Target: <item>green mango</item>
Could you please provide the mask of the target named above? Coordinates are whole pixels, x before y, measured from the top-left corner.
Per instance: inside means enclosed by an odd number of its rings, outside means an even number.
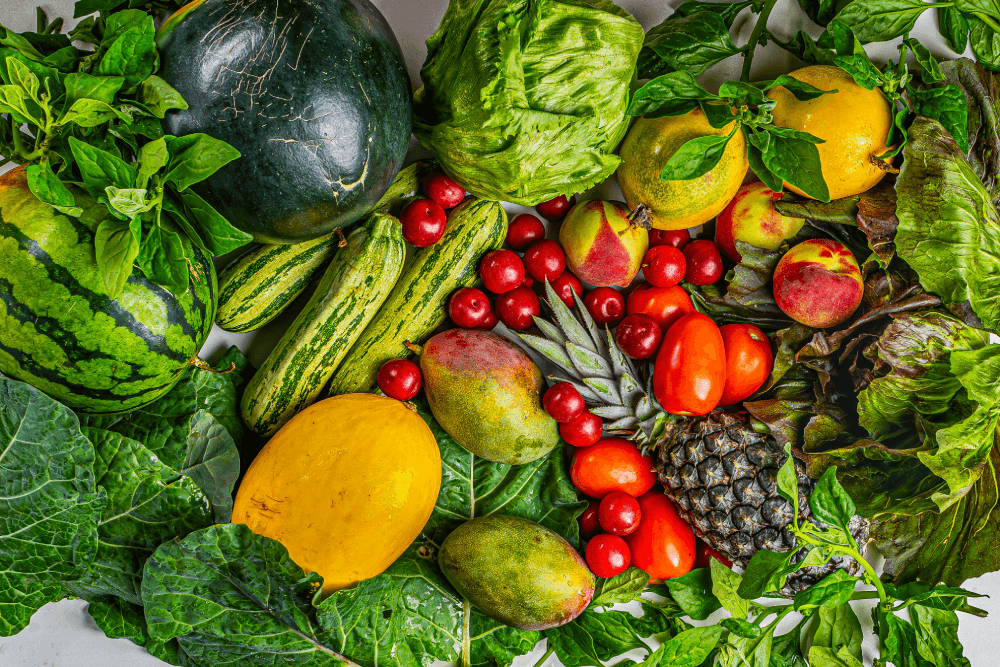
[[[448,434],[473,454],[493,462],[515,465],[527,463],[548,454],[559,442],[558,424],[542,408],[540,392],[543,386],[542,373],[531,357],[513,342],[493,332],[465,329],[453,329],[434,336],[423,347],[420,360],[425,392],[434,417]]]
[[[439,551],[439,566],[456,590],[480,611],[491,618],[520,630],[542,630],[560,626],[573,620],[587,608],[594,594],[595,579],[576,550],[558,534],[538,524],[523,518],[501,515],[490,515],[471,520],[459,526],[445,539]]]

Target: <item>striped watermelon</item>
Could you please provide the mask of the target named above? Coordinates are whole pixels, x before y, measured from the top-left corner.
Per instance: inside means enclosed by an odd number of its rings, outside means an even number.
[[[204,343],[212,326],[217,300],[217,278],[211,259],[185,241],[191,276],[189,291],[178,296],[147,280],[136,268],[118,299],[108,297],[96,266],[93,231],[109,214],[105,206],[94,202],[82,190],[74,189],[76,204],[85,210],[78,220],[62,215],[30,194],[23,167],[0,176],[0,373],[27,382],[74,409],[92,413],[124,412],[149,403],[165,393],[177,380]]]

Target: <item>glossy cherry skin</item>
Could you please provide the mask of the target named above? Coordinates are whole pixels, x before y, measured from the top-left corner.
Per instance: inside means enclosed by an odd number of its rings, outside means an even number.
[[[580,525],[580,531],[582,539],[589,539],[596,535],[602,530],[599,521],[599,501],[590,500],[588,506],[580,516],[578,520]]]
[[[643,277],[652,285],[658,287],[668,287],[679,284],[684,278],[687,266],[687,261],[682,251],[672,246],[666,245],[650,247],[644,256],[642,267],[643,271]]]
[[[585,409],[585,402],[578,390],[571,383],[563,381],[555,384],[548,388],[544,394],[542,400],[543,408],[549,416],[561,423],[568,423],[583,413]]]
[[[559,434],[567,443],[576,447],[586,447],[594,444],[600,440],[603,430],[603,419],[586,410],[576,417],[559,425]]]
[[[575,196],[568,198],[563,194],[553,199],[541,203],[536,206],[536,211],[543,217],[549,220],[557,220],[562,218],[575,203]]]
[[[539,297],[530,289],[522,285],[512,290],[500,295],[496,299],[496,312],[499,319],[504,325],[513,330],[522,330],[530,328],[534,322],[533,317],[540,315],[541,311]]]
[[[545,230],[544,223],[535,216],[528,214],[519,214],[512,219],[508,227],[505,242],[512,250],[523,251],[534,242],[545,237]]]
[[[619,490],[636,497],[648,492],[654,485],[657,479],[652,458],[643,454],[635,444],[621,438],[603,438],[593,445],[573,450],[570,468],[571,479],[578,490],[591,498],[602,498],[612,491]]]
[[[481,261],[479,272],[484,285],[487,290],[495,294],[502,294],[508,292],[521,285],[525,277],[525,267],[520,257],[511,250],[499,249],[488,252]]]
[[[566,258],[564,250],[557,241],[550,239],[541,239],[532,243],[524,253],[523,260],[527,273],[537,281],[544,282],[547,278],[551,283],[564,272],[566,265]]]
[[[429,174],[423,182],[422,187],[425,195],[439,204],[442,208],[447,209],[455,207],[464,200],[466,193],[465,189],[444,173]]]
[[[419,366],[414,362],[403,359],[392,359],[382,365],[377,375],[377,383],[381,391],[390,397],[403,401],[409,400],[416,396],[422,385],[422,376]]]
[[[627,314],[643,313],[652,317],[661,327],[666,332],[672,324],[683,316],[695,310],[688,294],[680,286],[664,287],[657,287],[642,283],[627,297]]]
[[[717,244],[710,240],[702,239],[693,241],[684,247],[683,253],[687,261],[687,265],[684,280],[693,285],[700,286],[710,285],[721,280],[723,273],[723,265],[721,253]]]
[[[492,309],[489,299],[484,292],[476,288],[468,287],[457,290],[449,299],[448,306],[449,316],[456,325],[463,328],[480,328],[487,323]]]
[[[733,562],[721,555],[718,551],[709,546],[703,541],[696,537],[696,554],[693,569],[706,568],[710,567],[710,559],[714,558],[724,565],[728,568],[732,568]]]
[[[598,326],[616,327],[626,315],[626,301],[624,295],[614,288],[603,286],[594,289],[587,293],[583,300],[588,312]]]
[[[649,245],[652,247],[663,245],[669,245],[682,250],[691,240],[690,232],[686,229],[676,230],[658,230],[654,229],[649,231]]]
[[[619,347],[626,356],[635,359],[647,359],[655,355],[661,343],[663,335],[661,327],[654,319],[647,315],[640,313],[625,316],[615,331],[615,340]]]
[[[642,520],[636,530],[623,538],[630,548],[633,564],[647,572],[653,580],[660,581],[688,574],[694,564],[696,548],[693,530],[680,516],[671,501],[661,492],[653,490],[637,498],[642,514]]]
[[[612,491],[601,500],[599,507],[599,523],[604,530],[611,534],[622,536],[632,533],[639,526],[641,519],[641,509],[636,498],[622,491]]]
[[[595,536],[588,542],[585,553],[585,558],[588,566],[593,574],[602,578],[611,578],[625,571],[629,566],[631,559],[630,551],[626,542],[619,535],[601,534]]]
[[[773,366],[773,354],[770,341],[761,329],[753,325],[745,323],[732,323],[720,327],[726,354],[726,378],[724,390],[719,402],[720,406],[734,405],[741,402],[752,395],[767,381]]]
[[[564,271],[560,276],[550,283],[554,291],[567,307],[573,307],[575,303],[574,293],[582,298],[583,292],[583,286],[580,280],[571,271]]]
[[[427,247],[437,242],[444,234],[447,219],[444,209],[435,201],[428,199],[419,199],[411,202],[405,206],[400,215],[403,239],[417,247]]]
[[[724,343],[719,329],[709,317],[697,312],[692,312],[679,319],[666,332],[654,365],[653,388],[657,401],[669,414],[689,416],[707,414],[717,407],[722,396],[726,381],[726,357]]]

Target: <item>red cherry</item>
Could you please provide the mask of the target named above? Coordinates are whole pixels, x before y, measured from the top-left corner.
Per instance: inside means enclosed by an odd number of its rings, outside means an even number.
[[[558,422],[563,423],[571,421],[580,415],[585,409],[584,400],[579,392],[571,383],[564,381],[555,384],[546,390],[542,400],[544,411]]]
[[[659,348],[663,337],[662,329],[652,317],[641,313],[635,313],[625,317],[615,331],[615,339],[624,354],[634,359],[647,359],[655,355]]]
[[[578,296],[583,296],[583,286],[580,280],[573,274],[569,271],[563,271],[562,274],[550,283],[557,296],[565,303],[567,307],[571,307],[575,304],[574,291]]]
[[[586,410],[571,420],[560,424],[559,429],[560,436],[569,444],[578,447],[586,447],[595,443],[600,439],[603,432],[603,419]]]
[[[581,536],[585,539],[589,539],[600,532],[601,529],[598,516],[599,508],[599,501],[590,500],[587,508],[586,508],[579,518]]]
[[[524,279],[520,285],[528,288],[532,288],[535,284],[535,280],[529,276],[527,274]]]
[[[496,300],[496,311],[500,321],[511,330],[523,330],[529,328],[533,323],[533,316],[539,316],[541,312],[539,298],[532,290],[526,287],[521,286],[498,296]]]
[[[652,247],[666,245],[682,249],[690,242],[691,238],[689,230],[685,229],[677,230],[659,230],[655,229],[649,231],[649,246]]]
[[[638,501],[632,496],[622,491],[612,491],[600,501],[599,510],[599,523],[605,531],[614,535],[624,536],[633,532],[639,525],[641,518],[641,511]]]
[[[596,324],[614,327],[618,325],[624,317],[626,312],[626,301],[624,295],[614,288],[603,286],[591,290],[584,298],[584,304]]]
[[[700,286],[713,284],[721,279],[723,274],[723,266],[721,254],[718,246],[714,241],[703,239],[693,241],[684,247],[683,253],[687,261],[687,267],[684,278],[690,284]]]
[[[680,283],[684,278],[687,265],[687,261],[683,252],[675,247],[667,245],[661,245],[649,248],[643,258],[643,275],[650,284],[659,287],[669,287]]]
[[[525,270],[524,265],[520,257],[510,250],[502,249],[488,252],[483,258],[480,265],[480,276],[487,290],[495,294],[501,294],[509,291],[521,285],[525,277]]]
[[[603,578],[611,578],[625,571],[629,566],[631,559],[630,551],[625,541],[617,535],[602,534],[594,536],[588,543],[585,552],[586,563],[594,575]]]
[[[563,194],[553,199],[541,203],[536,206],[536,211],[548,220],[557,220],[564,216],[575,202],[575,196],[568,198]]]
[[[566,264],[566,258],[564,250],[557,241],[549,239],[541,239],[532,243],[524,253],[523,260],[527,273],[537,281],[544,282],[546,278],[551,282],[557,278],[564,272]]]
[[[492,330],[499,324],[499,319],[492,305],[492,303],[485,319],[480,325],[474,328],[481,330]]]
[[[733,562],[721,555],[718,551],[709,546],[699,538],[696,538],[696,551],[694,565],[694,569],[702,568],[706,568],[710,567],[710,559],[714,558],[727,567],[732,569]]]
[[[428,199],[418,199],[406,205],[399,216],[402,224],[402,234],[405,240],[417,247],[427,247],[437,242],[444,233],[446,225],[446,215],[444,209],[435,201]]]
[[[518,251],[523,251],[536,240],[541,239],[545,237],[545,227],[541,220],[530,214],[519,214],[512,219],[508,227],[505,243],[511,248]]]
[[[403,401],[411,400],[418,393],[422,385],[422,376],[419,366],[414,362],[403,359],[392,359],[382,365],[377,375],[377,383],[382,392],[388,396]]]
[[[441,173],[435,173],[427,176],[423,182],[422,188],[427,197],[433,200],[446,210],[455,207],[464,200],[466,193],[465,189],[449,177]]]
[[[448,310],[449,316],[456,325],[463,328],[481,328],[486,321],[492,309],[489,299],[485,293],[476,288],[461,288],[452,294],[448,303]]]

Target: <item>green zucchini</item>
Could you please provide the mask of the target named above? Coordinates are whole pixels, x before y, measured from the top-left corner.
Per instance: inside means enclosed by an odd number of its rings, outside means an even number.
[[[468,200],[451,211],[443,238],[435,244],[419,251],[408,264],[402,277],[377,315],[354,345],[333,376],[328,395],[370,391],[375,386],[377,373],[382,364],[389,359],[405,357],[410,353],[404,342],[420,343],[445,321],[447,300],[456,289],[475,285],[480,258],[487,252],[501,247],[507,231],[507,216],[499,203],[485,200]]]
[[[231,262],[220,275],[218,308],[215,321],[224,330],[236,333],[245,333],[259,328],[274,319],[296,298],[301,294],[335,253],[343,236],[335,233],[304,242],[287,245],[259,245],[250,249]],[[435,170],[435,161],[424,158],[409,165],[400,171],[373,211],[393,213],[418,194],[423,179]]]
[[[258,435],[271,435],[293,416],[317,398],[341,361],[386,300],[401,273],[406,251],[399,221],[390,214],[375,213],[348,235],[346,246],[337,252],[302,312],[298,315],[247,386],[241,405],[244,422]]]

